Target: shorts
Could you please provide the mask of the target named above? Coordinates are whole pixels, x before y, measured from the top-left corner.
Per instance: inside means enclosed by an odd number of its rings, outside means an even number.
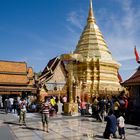
[[[44,123],[48,124],[49,120],[49,114],[42,113],[42,123]]]
[[[122,129],[120,126],[118,129],[120,137],[121,135],[125,135],[125,131],[123,126]]]

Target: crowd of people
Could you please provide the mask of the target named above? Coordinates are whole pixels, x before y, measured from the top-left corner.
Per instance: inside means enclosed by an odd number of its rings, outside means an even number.
[[[19,117],[19,123],[22,124],[26,124],[26,112],[41,112],[42,108],[42,104],[38,104],[38,105],[34,102],[29,101],[28,98],[16,97],[9,97],[7,96],[2,102],[2,98],[0,98],[1,103],[0,104],[1,106],[0,107],[5,109],[5,112],[6,114],[11,113],[17,114]],[[48,101],[50,105],[49,106],[49,115],[52,116],[56,115],[58,111],[58,96],[50,96],[45,98],[45,102],[47,102]],[[62,103],[62,109],[60,110],[64,110],[64,106],[63,104],[68,101],[67,100],[66,96],[64,96],[60,99]]]
[[[105,116],[108,114],[110,109],[114,111],[115,116],[118,118],[120,113],[122,113],[125,117],[127,113],[128,115],[128,104],[129,106],[128,100],[126,96],[113,96],[109,98],[108,96],[107,98],[103,97],[102,98],[100,97],[96,98],[95,96],[93,99],[93,101],[91,106],[92,110],[92,116],[96,118],[96,119],[100,121],[104,121]]]
[[[111,138],[116,137],[118,136],[116,134],[118,129],[118,134],[119,134],[121,139],[126,139],[125,134],[125,119],[129,102],[128,103],[128,99],[124,96],[120,95],[122,96],[113,96],[112,98],[106,97],[97,97],[99,98],[94,97],[91,104],[88,103],[81,99],[77,96],[78,109],[82,116],[86,115],[86,114],[90,115],[89,110],[90,106],[92,110],[91,116],[96,118],[97,121],[101,121],[102,122],[106,121],[107,122],[106,125],[105,130],[103,134],[104,138],[113,139]],[[56,113],[58,110],[57,101],[59,100],[55,97],[51,97],[51,98],[46,99],[41,108],[42,116],[42,122],[43,130],[48,132],[48,128],[49,118],[53,113],[51,112],[52,110]],[[60,102],[64,105],[67,101],[67,100],[66,96],[62,96],[64,97],[60,98]],[[63,105],[62,107],[62,111],[64,111]],[[46,123],[46,127],[45,125]]]
[[[107,122],[105,130],[103,135],[105,139],[106,138],[113,139],[111,138],[116,137],[116,135],[117,129],[121,139],[126,139],[125,135],[125,131],[124,127],[125,125],[125,121],[128,120],[129,114],[129,109],[132,108],[133,105],[131,101],[125,96],[125,92],[123,90],[120,95],[116,96],[111,96],[103,97],[105,96],[99,97],[93,97],[92,102],[90,103],[86,102],[82,99],[81,99],[77,96],[78,109],[81,114],[81,116],[87,115],[87,114],[92,116],[93,117],[98,121],[102,122],[106,121]],[[89,109],[90,107],[92,111],[90,113]]]
[[[15,114],[16,113],[19,117],[19,122],[20,124],[24,124],[25,126],[26,122],[27,121],[25,121],[27,109],[28,103],[26,99],[18,97],[14,98],[12,97],[8,98],[8,96],[4,101],[4,106],[3,106],[5,110],[6,115],[7,114],[10,113],[14,113]]]
[[[91,104],[87,102],[83,99],[77,96],[78,111],[81,113],[81,116],[85,116],[86,114],[90,115],[96,119],[98,121],[102,122],[106,121],[106,127],[103,135],[105,139],[106,138],[113,139],[111,138],[116,137],[116,135],[117,129],[121,139],[126,139],[125,134],[125,124],[126,116],[128,116],[128,110],[130,103],[127,97],[126,96],[125,97],[123,91],[119,96],[115,96],[109,97],[110,96],[104,97],[93,97]],[[27,109],[29,105],[28,101],[24,98],[6,98],[4,102],[5,113],[6,112],[7,113],[11,112],[16,113],[19,115],[19,123],[23,125],[26,125],[26,115]],[[50,96],[45,99],[45,100],[40,106],[39,112],[41,113],[43,130],[48,132],[48,128],[49,118],[51,116],[55,116],[60,108],[58,107],[58,103],[59,100],[57,96]],[[67,96],[62,96],[64,97],[60,97],[60,102],[62,105],[62,110],[61,114],[64,110],[64,105],[67,101]],[[34,109],[35,107],[36,109],[35,104],[29,104],[32,105]],[[91,108],[91,111],[89,111],[89,108]]]

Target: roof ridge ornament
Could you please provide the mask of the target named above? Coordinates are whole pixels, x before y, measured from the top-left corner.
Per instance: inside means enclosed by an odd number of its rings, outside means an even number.
[[[88,16],[87,21],[89,24],[92,23],[96,23],[93,11],[92,2],[92,0],[90,0],[90,7]]]

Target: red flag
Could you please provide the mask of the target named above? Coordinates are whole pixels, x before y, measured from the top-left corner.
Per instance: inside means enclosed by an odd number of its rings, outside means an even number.
[[[134,51],[137,63],[139,61],[139,57],[138,53],[136,49],[136,47],[135,45]]]

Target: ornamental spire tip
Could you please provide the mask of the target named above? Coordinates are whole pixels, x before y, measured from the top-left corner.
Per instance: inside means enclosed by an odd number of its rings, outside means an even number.
[[[90,0],[90,7],[89,11],[88,20],[87,18],[88,23],[93,23],[94,22],[95,24],[95,20],[92,6],[92,0]]]

